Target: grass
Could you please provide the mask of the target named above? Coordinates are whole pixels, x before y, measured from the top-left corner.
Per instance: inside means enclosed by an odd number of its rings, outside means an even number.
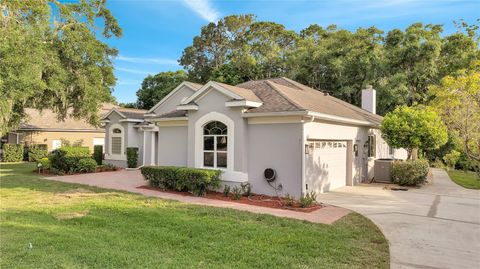
[[[466,172],[459,170],[449,170],[451,171],[447,171],[449,176],[452,180],[453,181],[459,185],[465,188],[474,189],[480,189],[480,181],[477,176],[475,172],[467,171]]]
[[[358,214],[350,214],[331,225],[324,225],[226,209],[190,205],[173,201],[144,197],[139,195],[47,180],[41,178],[33,173],[34,164],[0,164],[1,179],[0,184],[0,268],[228,268],[389,268],[389,246],[383,235],[373,223]]]

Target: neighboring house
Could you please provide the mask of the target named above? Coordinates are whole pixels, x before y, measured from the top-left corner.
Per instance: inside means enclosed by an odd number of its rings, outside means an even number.
[[[114,109],[103,118],[106,130],[106,161],[124,167],[126,163],[126,147],[139,147],[139,165],[182,166],[223,170],[222,179],[225,184],[252,183],[254,193],[273,194],[278,193],[289,194],[297,198],[310,191],[323,192],[347,185],[353,185],[373,177],[373,160],[379,158],[406,158],[405,150],[390,149],[382,139],[378,128],[382,117],[375,114],[375,89],[362,90],[362,109],[287,78],[276,78],[267,80],[251,81],[234,86],[211,81],[204,85],[184,82],[142,116],[140,111],[130,115]],[[264,179],[264,170],[270,167],[276,171],[276,180],[270,183]]]
[[[79,120],[69,117],[62,121],[57,121],[57,116],[51,109],[44,109],[41,112],[35,109],[27,108],[25,111],[27,116],[24,122],[21,123],[20,128],[7,134],[6,139],[6,143],[23,144],[27,145],[36,144],[47,144],[49,152],[62,146],[62,139],[71,142],[69,143],[82,142],[82,146],[88,146],[92,152],[94,145],[104,145],[105,135],[105,129],[99,127],[93,126],[84,120]],[[102,116],[116,106],[111,104],[105,104],[98,113]]]

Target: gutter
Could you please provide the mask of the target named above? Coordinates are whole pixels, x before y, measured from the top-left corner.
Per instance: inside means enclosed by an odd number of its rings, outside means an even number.
[[[263,117],[278,116],[278,117],[285,116],[309,116],[315,119],[319,119],[333,122],[346,123],[355,125],[360,126],[367,126],[375,128],[379,128],[379,125],[366,121],[356,120],[348,118],[337,116],[321,113],[310,111],[304,110],[306,111],[289,111],[275,112],[253,113],[246,113],[242,114],[242,117],[247,118]]]

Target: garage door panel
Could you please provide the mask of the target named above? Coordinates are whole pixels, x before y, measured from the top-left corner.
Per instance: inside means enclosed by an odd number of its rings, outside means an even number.
[[[306,164],[305,168],[306,182],[308,189],[307,191],[313,191],[320,193],[335,189],[346,185],[346,170],[347,166],[346,162],[347,150],[345,141],[316,141],[308,143],[308,154],[306,154]]]

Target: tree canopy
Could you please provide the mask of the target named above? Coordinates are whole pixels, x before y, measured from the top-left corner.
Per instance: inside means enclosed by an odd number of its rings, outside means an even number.
[[[190,80],[202,83],[212,80],[233,84],[237,84],[249,80],[286,76],[313,88],[329,92],[334,96],[356,105],[360,105],[361,89],[367,85],[373,85],[378,91],[378,113],[383,115],[401,105],[426,104],[428,100],[428,90],[430,86],[438,84],[442,78],[468,66],[474,61],[480,59],[478,26],[461,22],[457,23],[458,31],[446,36],[441,25],[414,23],[404,30],[396,29],[385,32],[375,27],[360,28],[355,31],[340,29],[334,25],[324,28],[314,23],[298,33],[287,29],[283,25],[271,22],[257,21],[254,15],[232,15],[202,27],[200,35],[194,37],[191,45],[185,48],[179,62],[187,72]]]
[[[447,125],[450,134],[456,136],[461,142],[461,147],[468,157],[480,163],[480,61],[472,63],[469,69],[462,70],[451,76],[447,76],[441,81],[440,85],[431,87],[430,92],[434,97],[430,105],[437,111]]]
[[[98,109],[102,103],[112,101],[111,92],[116,80],[113,74],[112,59],[118,52],[96,37],[121,37],[122,30],[106,6],[105,0],[80,0],[76,3],[65,3],[55,0],[2,0],[0,4],[0,86],[0,117],[1,121],[0,134],[3,134],[19,125],[21,119],[25,117],[24,108],[29,107],[40,109],[49,108],[56,112],[60,120],[68,116],[88,119],[93,125],[98,122]]]
[[[185,71],[181,70],[173,72],[161,72],[155,75],[150,75],[146,77],[143,81],[140,89],[136,93],[138,98],[135,107],[142,109],[149,109],[151,108],[168,94],[181,83],[187,79],[187,75]]]
[[[399,106],[394,111],[387,113],[381,124],[382,136],[389,145],[396,148],[404,148],[407,150],[409,160],[412,156],[413,150],[418,149],[426,150],[431,149],[436,149],[445,144],[448,139],[448,133],[445,125],[435,111],[427,107],[417,107]]]

